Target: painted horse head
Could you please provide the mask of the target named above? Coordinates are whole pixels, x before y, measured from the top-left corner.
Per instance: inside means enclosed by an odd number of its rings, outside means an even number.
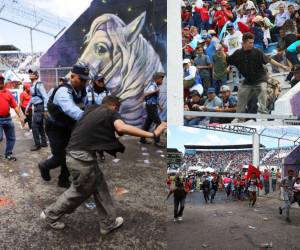
[[[111,14],[105,14],[100,16],[94,20],[85,41],[86,47],[78,62],[86,64],[90,67],[91,76],[101,73],[105,76],[107,87],[113,95],[117,96],[122,99],[121,113],[125,121],[133,125],[141,125],[143,121],[142,115],[143,113],[143,92],[146,86],[151,82],[153,74],[158,71],[164,71],[159,57],[149,42],[144,39],[141,33],[145,22],[146,13],[144,12],[130,23],[126,25],[118,16]]]

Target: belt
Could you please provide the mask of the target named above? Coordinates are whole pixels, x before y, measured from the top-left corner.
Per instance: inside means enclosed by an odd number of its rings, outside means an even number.
[[[10,113],[9,115],[3,116],[0,115],[0,118],[9,118],[10,117]]]

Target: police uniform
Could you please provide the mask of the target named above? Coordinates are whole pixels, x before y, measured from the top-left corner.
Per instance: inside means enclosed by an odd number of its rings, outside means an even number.
[[[161,121],[158,113],[159,97],[159,91],[155,93],[150,95],[145,98],[147,116],[144,124],[142,129],[146,131],[148,131],[151,127],[152,123],[153,123],[157,126],[161,125]],[[146,94],[154,91],[158,89],[158,86],[155,81],[152,81],[149,86],[145,89],[144,93]],[[164,73],[155,73],[154,78],[159,77],[164,77]],[[157,146],[160,141],[160,137],[155,137],[154,139]],[[146,138],[141,138],[139,142],[144,144],[148,142],[144,139]]]
[[[30,149],[33,151],[38,150],[42,147],[47,147],[47,142],[45,134],[44,125],[44,112],[47,112],[48,95],[47,95],[43,82],[39,81],[35,81],[30,88],[30,92],[32,96],[31,99],[26,108],[26,113],[32,104],[34,108],[34,111],[32,117],[32,131],[34,142],[34,146]],[[29,73],[38,76],[38,72],[30,70]]]
[[[70,139],[72,130],[74,127],[76,122],[81,118],[83,114],[84,102],[86,95],[85,87],[80,91],[74,89],[71,83],[63,83],[56,88],[49,99],[48,105],[49,117],[46,123],[46,132],[48,136],[52,153],[52,157],[39,164],[40,171],[43,179],[47,181],[51,179],[49,172],[52,169],[61,166],[61,172],[59,178],[58,185],[62,187],[67,187],[69,184],[69,172],[66,166],[66,154],[65,149]],[[74,65],[72,71],[73,73],[78,74],[85,80],[87,80],[89,72],[88,68],[78,65]]]
[[[100,105],[101,105],[104,98],[105,97],[111,95],[110,91],[104,86],[105,87],[98,87],[94,82],[94,85],[88,85],[86,89],[87,93],[87,96],[85,105],[87,106],[95,104]],[[103,80],[104,82],[104,76],[101,74],[100,74],[95,77],[94,81]]]

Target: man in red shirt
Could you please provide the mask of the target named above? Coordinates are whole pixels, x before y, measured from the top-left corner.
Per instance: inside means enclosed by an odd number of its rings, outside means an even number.
[[[228,7],[228,5],[227,1],[221,1],[221,7],[218,8],[214,16],[214,20],[217,24],[217,32],[219,33],[222,29],[226,22],[232,19],[233,18],[233,14],[232,13]]]
[[[0,113],[0,143],[3,139],[3,130],[6,138],[6,142],[5,157],[6,159],[12,161],[16,161],[16,159],[13,155],[12,152],[15,142],[15,132],[14,125],[11,118],[10,113],[10,108],[13,108],[17,114],[19,118],[21,123],[24,124],[24,120],[19,111],[18,107],[14,98],[12,94],[8,89],[4,88],[4,78],[1,74],[0,77],[0,108],[1,106]]]
[[[30,87],[31,87],[30,83],[25,83],[24,86],[24,90],[20,95],[20,108],[24,114],[26,113],[25,111],[28,104],[31,98]],[[26,116],[24,123],[28,123],[29,129],[32,129],[32,108],[31,106],[28,110],[28,114]]]
[[[265,194],[266,196],[269,192],[270,183],[269,182],[269,171],[266,169],[265,169],[263,174],[264,182],[264,186]]]

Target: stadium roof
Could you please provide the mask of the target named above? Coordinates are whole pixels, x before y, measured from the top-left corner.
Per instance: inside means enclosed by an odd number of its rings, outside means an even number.
[[[296,147],[284,160],[284,165],[299,165],[300,163],[299,155],[300,153],[300,146]]]
[[[16,47],[17,46],[11,45],[0,45],[0,52],[7,51],[19,51],[21,50]]]
[[[182,153],[182,152],[175,148],[167,148],[167,152],[170,153]]]
[[[188,150],[194,149],[195,150],[203,149],[204,150],[211,149],[209,150],[216,149],[248,149],[252,149],[253,144],[242,144],[238,145],[184,145],[185,149]],[[261,144],[260,143],[260,148],[265,148],[265,146]]]

